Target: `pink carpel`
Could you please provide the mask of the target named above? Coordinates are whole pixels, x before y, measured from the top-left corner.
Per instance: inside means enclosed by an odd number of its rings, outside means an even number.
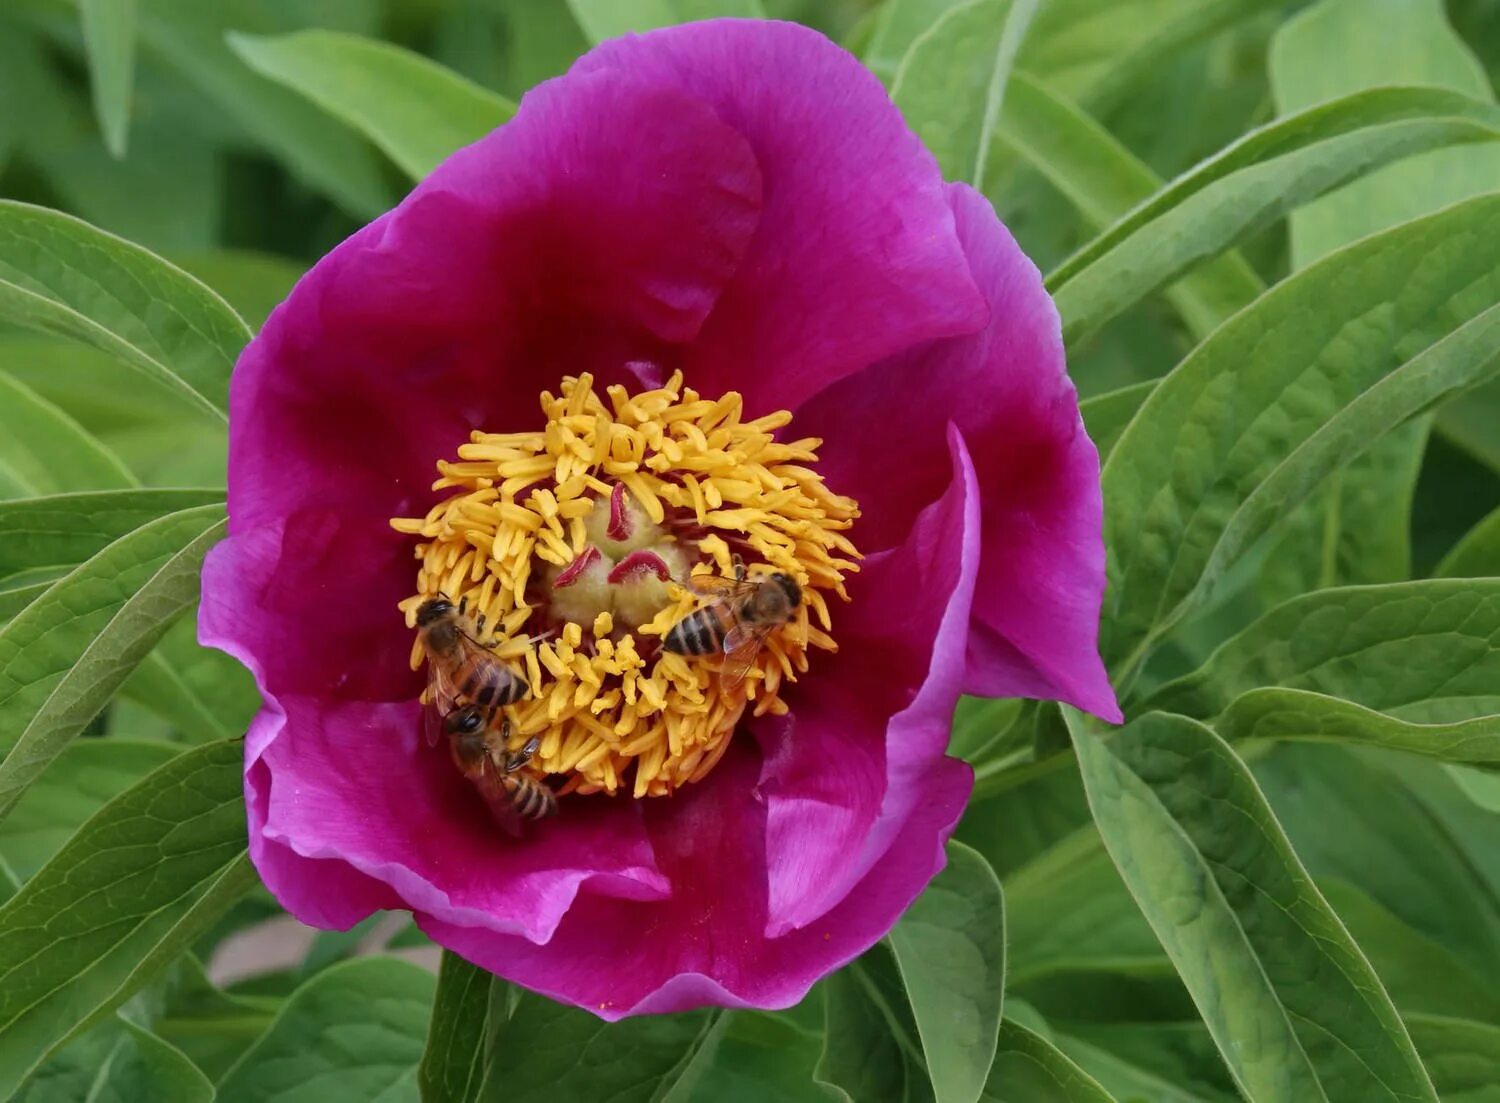
[[[606,529],[607,536],[612,540],[621,541],[628,540],[631,535],[633,526],[626,508],[626,486],[622,483],[616,483],[611,492],[609,505],[610,513]],[[610,580],[614,581],[613,575]]]

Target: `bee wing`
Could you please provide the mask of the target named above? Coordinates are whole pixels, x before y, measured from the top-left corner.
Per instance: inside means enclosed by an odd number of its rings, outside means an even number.
[[[433,662],[430,656],[428,661],[429,673],[428,691],[424,708],[424,728],[429,746],[436,745],[442,734],[442,720],[457,704],[457,691],[445,666]]]
[[[479,767],[465,772],[466,776],[476,788],[487,806],[493,819],[512,837],[517,837],[521,834],[522,818],[516,808],[502,771],[487,755]]]
[[[749,580],[742,581],[732,578],[708,574],[688,575],[686,585],[696,596],[728,598],[747,596],[755,591],[757,583]]]
[[[737,623],[724,637],[722,647],[725,657],[721,670],[721,684],[732,692],[743,683],[764,640],[776,626],[772,624],[753,626]]]
[[[445,714],[441,712],[435,702],[429,701],[422,704],[422,716],[423,732],[427,746],[434,747],[438,744],[444,735],[443,726],[443,718]]]

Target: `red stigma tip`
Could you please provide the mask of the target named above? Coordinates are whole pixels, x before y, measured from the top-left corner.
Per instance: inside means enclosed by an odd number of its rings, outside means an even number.
[[[602,556],[598,548],[590,544],[566,567],[559,573],[553,583],[553,589],[563,588],[574,584],[585,571],[595,562],[600,560]],[[613,582],[613,571],[609,580]]]
[[[668,581],[671,576],[669,568],[660,556],[653,552],[645,550],[637,550],[629,554],[610,570],[607,580],[611,585],[631,580],[646,574],[653,574],[662,581]]]
[[[611,491],[610,500],[610,513],[606,533],[610,539],[621,541],[627,540],[631,536],[632,526],[626,507],[626,489],[623,483],[616,483]]]

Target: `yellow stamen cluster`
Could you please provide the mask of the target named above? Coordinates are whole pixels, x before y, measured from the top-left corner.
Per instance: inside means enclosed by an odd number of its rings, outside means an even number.
[[[417,594],[401,604],[411,626],[420,603],[439,593],[463,604],[484,644],[528,678],[531,695],[510,708],[512,750],[539,736],[533,769],[568,777],[561,791],[663,795],[705,776],[720,759],[741,716],[752,701],[755,715],[785,712],[779,690],[808,669],[807,648],[835,649],[826,593],[846,598],[843,576],[856,568],[857,552],[844,533],[858,515],[856,502],[831,492],[814,469],[818,439],[778,442],[773,435],[792,420],[785,411],[744,422],[739,394],[702,398],[675,374],[663,387],[633,395],[618,385],[597,396],[590,376],[564,379],[560,395],[541,394],[545,426],[538,431],[501,434],[474,432],[455,462],[440,461],[434,489],[455,491],[421,519],[393,519],[397,531],[418,536]],[[732,577],[739,556],[755,575],[780,570],[798,580],[805,598],[794,620],[771,632],[743,683],[732,690],[721,683],[722,656],[690,657],[660,650],[659,642],[678,621],[705,603],[680,583],[686,571]],[[610,583],[608,566],[631,552],[647,552],[672,575],[666,582],[649,571]],[[419,639],[411,654],[414,668],[424,660]]]

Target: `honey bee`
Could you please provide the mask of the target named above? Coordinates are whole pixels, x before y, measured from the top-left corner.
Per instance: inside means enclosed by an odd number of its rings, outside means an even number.
[[[667,632],[662,645],[665,650],[689,656],[707,656],[721,651],[726,658],[720,675],[726,688],[733,690],[743,682],[763,641],[775,628],[794,619],[803,598],[800,586],[790,575],[779,572],[747,578],[744,564],[736,558],[734,579],[711,575],[690,575],[685,584],[697,595],[714,599],[708,604],[684,617]]]
[[[459,705],[475,705],[488,712],[520,700],[530,690],[527,682],[469,634],[467,623],[460,609],[443,596],[425,601],[417,611],[416,621],[429,664],[430,716],[446,717]],[[428,724],[428,743],[435,744],[439,737],[439,726]]]
[[[514,833],[520,820],[537,820],[556,814],[558,807],[557,797],[545,783],[521,771],[537,752],[540,738],[534,737],[517,752],[504,752],[510,729],[508,720],[500,716],[500,728],[493,747],[487,737],[496,714],[477,705],[466,705],[449,712],[443,719],[443,729],[449,737],[450,753],[459,770],[475,785],[498,820]]]

